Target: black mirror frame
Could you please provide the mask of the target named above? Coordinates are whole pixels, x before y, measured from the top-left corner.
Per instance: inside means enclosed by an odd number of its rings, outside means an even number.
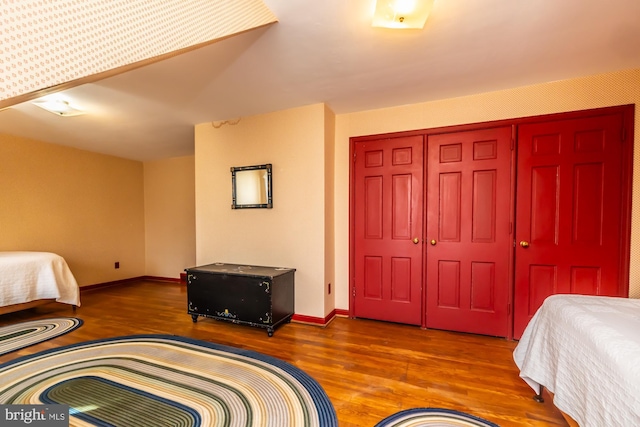
[[[259,165],[238,167],[232,167],[230,168],[232,176],[232,203],[231,208],[234,209],[259,208],[273,208],[272,193],[272,164]],[[267,204],[236,204],[236,172],[252,170],[264,170],[267,172]]]

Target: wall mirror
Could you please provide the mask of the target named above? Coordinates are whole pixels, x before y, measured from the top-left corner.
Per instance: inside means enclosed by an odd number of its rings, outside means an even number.
[[[263,165],[247,166],[230,168],[232,176],[232,209],[249,208],[272,208],[272,164],[265,164]]]

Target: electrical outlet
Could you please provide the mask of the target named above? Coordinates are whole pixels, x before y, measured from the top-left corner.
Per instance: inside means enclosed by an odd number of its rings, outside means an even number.
[[[119,269],[120,268],[120,264],[119,262],[115,262],[114,267],[115,269]]]

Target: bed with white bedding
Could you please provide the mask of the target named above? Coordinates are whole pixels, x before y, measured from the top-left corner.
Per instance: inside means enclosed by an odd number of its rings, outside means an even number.
[[[0,252],[0,313],[6,313],[30,307],[44,301],[55,301],[80,307],[79,289],[77,283],[64,258],[57,254],[46,252]]]
[[[557,408],[570,416],[582,427],[640,426],[640,300],[623,298],[575,295],[555,295],[548,297],[529,323],[514,352],[514,360],[520,371],[520,375],[539,396],[544,386],[554,395],[554,403]]]

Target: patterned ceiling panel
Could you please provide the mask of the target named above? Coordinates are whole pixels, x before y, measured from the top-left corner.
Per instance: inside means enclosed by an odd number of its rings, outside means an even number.
[[[34,92],[165,55],[275,22],[276,18],[261,0],[192,0],[0,0],[0,101]]]

